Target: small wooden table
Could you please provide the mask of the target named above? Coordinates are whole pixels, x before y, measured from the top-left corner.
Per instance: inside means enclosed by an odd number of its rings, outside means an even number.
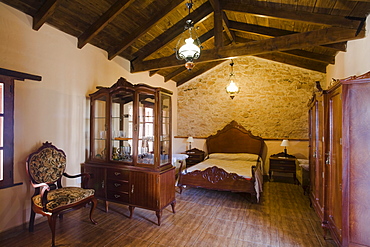
[[[205,156],[205,152],[196,148],[192,148],[194,149],[188,150],[184,153],[188,155],[188,158],[186,160],[186,167],[189,167],[198,163],[204,160]]]
[[[271,181],[272,173],[275,172],[287,173],[291,173],[293,174],[294,182],[295,184],[297,182],[296,173],[296,158],[288,157],[282,157],[274,156],[270,156],[269,161],[270,159],[269,178]]]

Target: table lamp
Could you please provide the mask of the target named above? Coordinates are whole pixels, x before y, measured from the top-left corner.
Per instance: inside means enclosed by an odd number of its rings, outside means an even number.
[[[189,150],[191,150],[191,143],[194,141],[192,136],[189,136],[187,140],[187,141],[189,144]]]
[[[287,140],[283,140],[280,146],[284,146],[284,154],[286,158],[287,156],[287,148],[285,147],[289,146],[289,141]]]

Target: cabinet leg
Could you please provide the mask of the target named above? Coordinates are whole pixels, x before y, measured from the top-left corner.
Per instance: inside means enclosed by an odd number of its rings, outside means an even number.
[[[158,211],[156,211],[156,215],[158,219],[158,226],[162,225],[161,224],[161,222],[162,210]]]
[[[175,210],[176,201],[175,201],[171,203],[172,211],[174,213],[176,213]]]
[[[131,206],[129,206],[130,215],[129,218],[131,219],[133,215],[135,207]]]

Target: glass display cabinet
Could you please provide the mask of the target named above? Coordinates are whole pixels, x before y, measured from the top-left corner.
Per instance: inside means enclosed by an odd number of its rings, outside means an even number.
[[[132,84],[121,77],[111,88],[99,87],[95,93],[90,94],[91,112],[90,125],[90,150],[88,160],[82,165],[83,171],[92,174],[88,186],[95,189],[97,198],[106,201],[106,210],[108,210],[108,200],[129,205],[131,218],[135,207],[140,207],[156,211],[159,225],[163,208],[171,204],[174,212],[175,200],[175,179],[174,168],[171,163],[171,139],[171,92],[165,89],[152,87],[144,84]]]

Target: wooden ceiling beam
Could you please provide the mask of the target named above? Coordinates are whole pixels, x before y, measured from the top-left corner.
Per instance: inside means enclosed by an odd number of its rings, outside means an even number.
[[[251,34],[255,34],[261,36],[261,35],[267,38],[275,37],[293,34],[297,33],[297,32],[285,30],[274,28],[267,27],[250,24],[237,22],[233,21],[230,21],[229,23],[231,30],[242,32],[245,32]],[[319,48],[321,47],[317,46],[315,47]],[[323,47],[326,49],[329,47]],[[323,46],[321,46],[322,50]]]
[[[290,50],[282,52],[285,53],[292,55],[297,56],[314,61],[329,64],[334,64],[335,62],[335,56],[330,56],[322,54],[315,53],[303,50],[299,50],[297,49],[295,50]]]
[[[311,70],[323,73],[326,73],[326,68],[327,64],[322,62],[317,61],[313,61],[310,59],[308,59],[301,57],[281,52],[271,52],[273,53],[255,55],[255,56],[273,61],[291,65],[294,66]]]
[[[347,51],[347,43],[345,40],[344,42],[340,42],[331,44],[323,45],[325,47],[333,50],[345,52]]]
[[[196,77],[213,68],[223,62],[225,61],[214,61],[212,62],[205,64],[207,65],[202,66],[202,68],[198,70],[193,70],[188,73],[188,76],[186,76],[180,80],[177,81],[177,86],[179,86],[192,79]]]
[[[307,69],[323,73],[325,73],[327,64],[329,63],[334,64],[334,57],[326,58],[325,59],[331,62],[324,61],[320,55],[300,50],[291,50],[293,51],[281,52],[274,52],[260,55],[256,55],[256,57],[267,59],[271,61],[283,63],[298,67]],[[165,81],[168,81],[176,76],[181,73],[185,73],[186,69],[187,68],[181,67],[169,74],[165,76]],[[181,85],[195,77],[190,74],[180,81],[177,82],[177,86]],[[212,68],[217,65],[217,64],[212,66]],[[220,63],[224,62],[223,59]],[[320,60],[319,55],[321,58]]]
[[[197,23],[204,20],[209,17],[212,12],[211,5],[207,2],[201,6],[190,13],[190,16],[186,16],[152,41],[133,54],[134,57],[141,61],[174,39],[183,32],[186,20],[190,19]]]
[[[119,47],[114,48],[112,51],[108,51],[108,59],[110,60],[122,52],[135,42],[137,40],[149,31],[152,27],[156,25],[157,22],[167,15],[175,8],[180,4],[182,4],[183,0],[171,0],[169,4],[168,4],[160,11],[149,20],[143,25],[140,26],[135,32],[131,33],[128,37],[124,37],[121,46]]]
[[[355,35],[357,30],[353,29],[347,29],[335,27],[329,28],[282,36],[274,38],[240,44],[225,46],[217,49],[203,50],[201,56],[198,60],[194,62],[199,63],[213,61],[222,59],[226,59],[230,57],[235,57],[251,55],[256,55],[278,51],[284,51],[304,48],[304,47],[334,43],[362,38],[366,35],[363,29],[356,37]],[[174,67],[181,65],[180,60],[178,60],[174,57],[163,57],[163,58],[144,61],[133,61],[133,65],[131,68],[132,72],[137,72],[163,68]]]
[[[43,5],[41,7],[36,13],[33,17],[33,29],[37,31],[37,29],[38,31],[41,27],[46,21],[54,12],[58,5],[60,1],[61,0],[47,0],[49,1],[45,1]]]
[[[254,33],[267,36],[270,37],[275,37],[293,34],[298,32],[279,29],[250,24],[233,21],[229,21],[229,26],[231,30],[249,33]]]
[[[321,53],[313,52],[308,51],[300,49],[297,49],[293,50],[287,50],[282,52],[282,53],[286,53],[288,54],[302,57],[306,59],[311,59],[311,60],[320,62],[328,64],[334,64],[335,60],[335,55],[329,56],[331,55],[325,55]],[[252,40],[238,37],[237,41],[243,43],[255,41],[256,40]],[[320,49],[320,45],[315,47],[319,47]]]
[[[158,73],[159,70],[151,70],[153,71],[149,71],[149,76],[151,77]]]
[[[272,18],[285,19],[292,21],[292,20],[305,22],[318,24],[338,27],[349,28],[358,28],[360,21],[350,20],[342,16],[338,16],[321,14],[299,11],[291,11],[279,9],[258,6],[254,5],[239,3],[233,3],[226,1],[221,1],[223,10],[238,12],[246,13],[256,15],[260,15]]]
[[[297,33],[297,32],[272,28],[249,24],[232,21],[229,21],[229,26],[231,30],[245,32],[252,33],[256,33],[272,37],[282,36],[285,35]],[[341,51],[345,52],[346,50],[346,46],[347,42],[340,42],[338,43],[337,43],[322,45],[326,48],[332,49],[337,51]]]
[[[229,21],[224,11],[222,9],[219,0],[209,0],[210,3],[213,9],[215,14],[219,12],[221,13],[221,17],[223,24],[223,28],[227,35],[233,44],[235,41],[235,34],[230,30],[228,21]],[[222,27],[220,31],[216,33],[221,33],[221,41],[222,43],[218,45],[223,45],[222,38]],[[215,19],[215,31],[216,29],[216,17]],[[215,36],[215,44],[217,43],[216,38]],[[219,40],[218,42],[220,42]]]
[[[81,48],[89,42],[102,30],[117,16],[122,12],[129,7],[129,5],[135,0],[117,0],[102,16],[98,19],[85,31],[78,37],[78,48]]]
[[[211,4],[214,11],[214,43],[215,47],[222,47],[223,45],[223,17],[222,13],[223,13],[220,5],[219,0],[209,0]]]
[[[187,70],[184,66],[178,68],[177,69],[170,73],[165,76],[164,77],[164,81],[166,82],[170,80],[181,73],[182,73]]]
[[[230,29],[229,25],[229,21],[225,13],[226,12],[222,12],[224,25],[224,29],[231,42],[231,43],[235,43],[236,37],[235,33]]]

